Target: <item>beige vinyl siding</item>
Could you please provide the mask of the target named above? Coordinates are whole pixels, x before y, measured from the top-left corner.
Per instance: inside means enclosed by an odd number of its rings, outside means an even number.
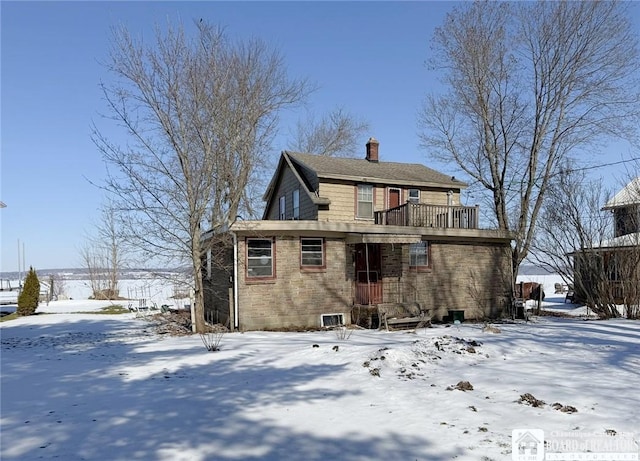
[[[357,183],[349,183],[324,182],[320,184],[320,196],[329,198],[331,202],[328,210],[319,210],[318,215],[318,220],[341,222],[366,222],[367,219],[356,218],[356,211]],[[401,192],[401,204],[405,203],[409,195],[409,188],[390,185],[374,185],[374,211],[382,211],[388,209],[388,192],[389,188],[398,188]],[[420,203],[436,205],[447,205],[448,198],[446,190],[438,190],[421,188],[420,191]],[[455,191],[453,195],[453,205],[460,205],[460,196],[459,191]],[[364,182],[361,184],[372,184]]]
[[[421,189],[420,194],[420,203],[428,204],[433,205],[447,205],[448,197],[447,192],[449,191]],[[454,191],[452,198],[452,205],[460,205],[460,196],[459,192]],[[408,195],[408,189],[407,191],[407,197]]]
[[[320,196],[329,198],[331,202],[328,210],[320,210],[318,214],[318,220],[326,221],[345,222],[353,222],[355,218],[355,188],[353,184],[337,183],[320,183]]]

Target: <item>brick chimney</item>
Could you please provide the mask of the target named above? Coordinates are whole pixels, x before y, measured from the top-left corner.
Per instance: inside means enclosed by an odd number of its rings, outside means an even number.
[[[379,143],[375,138],[371,137],[366,144],[366,159],[370,162],[377,162],[379,161],[378,157]]]

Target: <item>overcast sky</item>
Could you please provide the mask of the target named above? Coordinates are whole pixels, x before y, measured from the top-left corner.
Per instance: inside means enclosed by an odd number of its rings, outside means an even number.
[[[447,2],[109,2],[1,2],[1,104],[1,200],[8,206],[0,211],[2,250],[0,272],[18,270],[18,248],[24,249],[26,267],[41,269],[82,267],[79,251],[99,217],[99,208],[104,202],[103,194],[91,181],[99,183],[106,172],[100,155],[90,139],[91,122],[104,123],[99,116],[106,110],[97,84],[110,78],[101,63],[107,59],[110,27],[123,23],[134,33],[152,38],[154,24],[202,19],[225,26],[230,35],[244,39],[256,36],[282,52],[292,77],[307,77],[320,87],[309,100],[309,108],[319,114],[338,106],[370,122],[370,134],[380,141],[380,160],[420,162],[452,174],[447,166],[433,165],[419,147],[416,113],[425,94],[437,87],[437,76],[424,66],[430,52],[429,42],[434,30],[454,4]],[[283,118],[282,134],[273,151],[281,151],[297,115],[292,113]],[[602,162],[617,161],[629,155],[624,147],[602,152]],[[624,167],[598,172],[613,181]],[[637,25],[639,5],[633,6]]]

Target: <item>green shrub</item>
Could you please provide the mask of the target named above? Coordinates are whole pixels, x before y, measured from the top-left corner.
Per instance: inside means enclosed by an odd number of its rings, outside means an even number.
[[[26,277],[24,285],[22,290],[18,297],[18,303],[17,314],[21,316],[34,315],[38,305],[40,292],[40,283],[34,268],[30,266],[30,270]]]

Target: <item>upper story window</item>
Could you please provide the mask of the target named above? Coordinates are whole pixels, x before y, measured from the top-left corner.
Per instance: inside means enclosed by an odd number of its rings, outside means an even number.
[[[640,231],[640,206],[630,206],[623,208],[619,208],[614,211],[615,221],[615,235],[616,237],[633,233]]]
[[[324,238],[301,238],[301,267],[306,268],[321,268],[325,267],[325,263]]]
[[[416,188],[410,188],[409,191],[408,200],[411,202],[416,203],[420,202],[420,190]]]
[[[299,189],[295,189],[292,193],[293,215],[293,219],[298,220],[296,219],[300,219],[300,208],[299,197],[300,199],[299,193]]]
[[[286,201],[285,196],[281,196],[279,199],[279,219],[281,220],[285,220],[286,218]]]
[[[274,265],[274,243],[272,239],[247,239],[247,278],[272,278],[275,276]]]
[[[410,244],[409,249],[409,260],[410,258],[409,266],[412,268],[425,268],[429,267],[429,246],[427,241],[423,241],[416,243]]]
[[[373,218],[373,185],[362,184],[358,185],[357,194],[357,207],[356,216],[359,218]]]

